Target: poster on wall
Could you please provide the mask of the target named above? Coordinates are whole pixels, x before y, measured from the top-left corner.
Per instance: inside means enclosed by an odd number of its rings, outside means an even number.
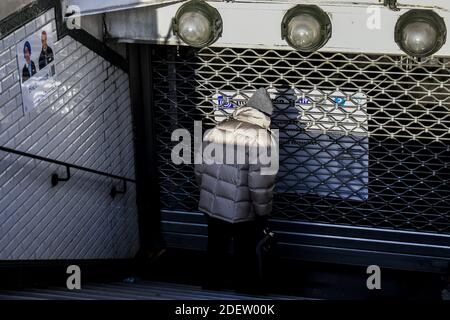
[[[19,43],[16,48],[23,103],[24,112],[28,112],[35,108],[53,92],[57,88],[54,47],[54,42],[51,25],[47,25],[35,33],[29,36]]]

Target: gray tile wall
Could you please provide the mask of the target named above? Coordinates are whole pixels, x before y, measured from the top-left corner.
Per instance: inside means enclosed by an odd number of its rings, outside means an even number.
[[[55,43],[57,80],[61,82],[59,89],[32,111],[24,115],[16,56],[16,44],[45,25],[51,24],[54,32],[53,38],[57,40],[54,11],[51,10],[11,34],[0,39],[0,145],[118,175],[134,178],[134,160],[128,75],[70,37],[66,36]],[[64,176],[66,168],[31,159],[6,153],[0,151],[0,260],[43,259],[93,259],[133,257],[139,248],[135,184],[128,184],[128,192],[112,200],[109,193],[113,185],[123,187],[119,181],[72,169],[72,179],[52,188],[50,178],[52,173],[57,172]]]

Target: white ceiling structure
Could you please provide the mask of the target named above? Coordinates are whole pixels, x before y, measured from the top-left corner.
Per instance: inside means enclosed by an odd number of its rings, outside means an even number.
[[[86,15],[130,9],[148,6],[158,6],[178,2],[186,2],[183,0],[107,0],[103,1],[81,0],[64,0],[62,1],[68,5],[75,5],[79,7],[82,15]],[[229,2],[240,3],[252,3],[267,4],[271,3],[286,4],[294,4],[298,3],[307,4],[329,5],[342,6],[362,5],[366,6],[371,5],[382,5],[383,0],[345,1],[347,0],[274,0],[235,0]],[[446,0],[425,1],[419,0],[400,0],[398,5],[400,7],[411,7],[415,6],[423,8],[433,8],[437,9],[450,10],[450,1]],[[212,0],[211,2],[227,2],[222,0]],[[9,2],[13,0],[5,0]]]
[[[220,12],[223,22],[223,35],[211,46],[226,47],[241,47],[292,50],[282,38],[280,28],[282,19],[286,11],[298,3],[318,4],[330,17],[333,29],[332,36],[329,41],[320,51],[342,52],[360,52],[380,54],[402,54],[394,40],[394,33],[395,25],[399,17],[408,10],[416,8],[432,9],[445,19],[446,25],[450,27],[450,0],[401,0],[398,4],[399,11],[392,10],[383,5],[383,1],[379,0],[350,1],[342,0],[322,0],[310,1],[286,0],[282,1],[274,0],[237,0],[233,1],[207,1]],[[172,19],[175,15],[177,10],[185,1],[167,0],[116,0],[104,1],[80,0],[65,0],[66,4],[80,6],[81,16],[106,12],[106,22],[109,35],[120,42],[132,42],[177,45],[184,45],[172,32]],[[368,28],[368,18],[374,14],[373,8],[378,8],[379,22],[379,28]],[[450,56],[450,41],[447,42],[436,55],[445,56]]]

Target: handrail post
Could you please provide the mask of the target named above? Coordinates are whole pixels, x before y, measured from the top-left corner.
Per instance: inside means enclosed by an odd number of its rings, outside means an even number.
[[[125,194],[127,191],[127,182],[124,178],[123,181],[123,189],[121,190],[119,190],[115,187],[117,186],[113,186],[111,190],[110,195],[113,199],[119,194]]]
[[[67,181],[71,178],[70,167],[71,166],[66,166],[66,177],[61,179],[57,173],[52,174],[51,179],[52,186],[54,187],[58,185],[60,181]]]

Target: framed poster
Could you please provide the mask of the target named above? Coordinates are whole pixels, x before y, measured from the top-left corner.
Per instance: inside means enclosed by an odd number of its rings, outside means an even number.
[[[23,103],[24,112],[28,112],[35,108],[57,88],[54,46],[54,42],[51,24],[43,27],[35,33],[29,36],[19,43],[16,48]]]

